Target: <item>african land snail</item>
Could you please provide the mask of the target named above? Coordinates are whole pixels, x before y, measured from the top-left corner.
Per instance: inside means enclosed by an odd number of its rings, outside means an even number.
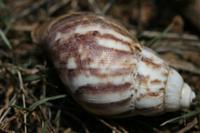
[[[42,44],[47,51],[58,72],[63,84],[67,86],[67,89],[74,99],[83,107],[90,112],[100,115],[107,116],[130,115],[154,115],[166,112],[175,111],[184,108],[188,108],[195,97],[195,93],[191,89],[183,80],[177,71],[170,67],[151,50],[140,45],[138,41],[132,38],[126,28],[114,20],[103,16],[91,13],[72,13],[57,18],[36,28],[32,33],[32,35],[34,42]]]

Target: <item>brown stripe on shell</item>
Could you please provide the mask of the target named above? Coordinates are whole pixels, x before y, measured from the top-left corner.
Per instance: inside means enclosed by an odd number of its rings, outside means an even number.
[[[53,20],[50,26],[51,29],[55,29],[61,25],[65,25],[66,23],[73,22],[77,20],[85,18],[82,13],[77,13],[79,12],[75,13],[71,13],[66,15],[62,15],[62,16],[56,18],[56,20],[54,17],[54,22]]]
[[[162,103],[158,105],[153,107],[144,108],[140,109],[136,108],[136,112],[138,112],[138,114],[141,114],[146,115],[144,114],[149,115],[155,114],[160,112],[160,113],[164,110],[163,105]]]
[[[125,33],[126,31],[126,34],[123,35],[126,35],[131,38],[131,36],[129,32],[126,28],[127,27],[125,27],[120,23],[118,22],[120,21],[117,21],[114,19],[110,17],[105,17],[98,15],[100,16],[96,16],[99,18],[103,21],[108,25],[113,26],[111,27],[115,27],[115,29],[119,29],[116,31],[120,31],[120,30],[124,32]],[[133,40],[136,41],[138,40]]]
[[[76,34],[68,39],[68,40],[60,42],[58,40],[57,44],[51,46],[51,54],[53,59],[59,61],[60,66],[65,66],[66,62],[69,57],[73,57],[76,59],[76,63],[79,68],[86,68],[86,64],[87,65],[93,62],[91,61],[96,61],[97,59],[101,59],[100,56],[101,56],[103,52],[108,54],[109,55],[107,59],[109,58],[109,61],[113,64],[109,64],[111,65],[122,63],[121,65],[125,67],[126,68],[130,68],[135,67],[135,64],[131,64],[127,61],[130,59],[133,59],[138,56],[139,56],[139,52],[137,50],[134,54],[126,51],[122,51],[117,49],[109,48],[98,45],[94,37],[93,37],[89,34],[84,35],[80,35]],[[81,54],[87,54],[86,58],[85,60],[81,60],[80,57],[79,48],[82,47],[83,49]],[[107,61],[103,58],[101,63],[106,63]],[[124,61],[120,63],[120,59]],[[126,58],[126,59],[124,58],[125,56]]]
[[[133,71],[129,69],[121,69],[111,70],[111,69],[107,71],[106,72],[106,73],[103,72],[99,69],[94,69],[88,68],[90,69],[82,68],[80,69],[67,69],[65,70],[69,73],[67,74],[69,78],[69,79],[73,79],[71,78],[79,75],[83,73],[85,74],[89,74],[88,76],[90,75],[101,78],[112,77],[124,75],[127,75],[131,73]]]
[[[78,96],[82,96],[80,95],[84,93],[88,94],[92,94],[96,95],[94,94],[110,93],[121,92],[122,90],[122,92],[126,90],[130,90],[131,88],[131,83],[127,82],[126,83],[117,85],[111,83],[105,84],[88,85],[82,86],[79,87],[74,94]]]
[[[76,49],[71,48],[70,50],[67,50],[67,48],[61,47],[57,49],[53,49],[55,50],[52,53],[54,59],[55,57],[55,60],[59,61],[59,68],[66,67],[66,65],[67,59],[70,57],[74,57],[76,61],[77,67],[80,69],[89,69],[88,66],[88,65],[93,63],[95,61],[99,60],[98,62],[102,65],[100,66],[107,65],[109,66],[108,63],[113,63],[109,65],[120,65],[122,68],[132,70],[135,68],[135,64],[128,62],[128,59],[134,58],[134,56],[129,53],[126,52],[113,49],[109,49],[101,46],[92,46],[94,47],[89,47],[89,49],[83,49],[83,52],[86,51],[88,52],[86,58],[81,60],[80,53],[78,52],[78,48]],[[104,58],[100,58],[101,55],[103,51],[109,53],[110,57]],[[126,59],[123,58],[126,57]],[[109,67],[108,68],[109,70]]]
[[[160,84],[162,81],[158,79],[153,80],[149,82],[152,84]]]
[[[137,74],[137,79],[139,80],[139,84],[142,85],[147,86],[148,84],[148,82],[150,78],[149,76],[145,76],[140,74]]]
[[[50,41],[54,40],[53,38],[57,36],[55,35],[59,32],[63,32],[65,33],[74,32],[71,30],[74,30],[77,26],[82,25],[94,25],[94,29],[95,27],[94,23],[95,24],[98,24],[102,26],[103,27],[113,30],[120,34],[130,38],[130,40],[132,40],[131,37],[127,31],[124,27],[122,29],[120,26],[116,26],[119,24],[112,25],[113,22],[107,23],[103,20],[98,18],[98,17],[92,15],[87,17],[85,16],[81,17],[81,15],[80,14],[80,18],[74,17],[77,18],[72,20],[74,21],[70,23],[67,19],[64,21],[68,21],[66,22],[58,22],[57,27],[55,24],[50,27],[50,29],[48,29],[49,36],[47,40]],[[137,50],[141,51],[141,48],[137,45],[139,44],[135,45],[132,44],[131,47],[135,46]],[[133,42],[137,42],[135,39]]]
[[[85,13],[85,15],[82,14],[84,13],[71,13],[73,14],[69,14],[61,16],[55,19],[54,20],[51,24],[51,30],[54,30],[61,26],[65,26],[67,24],[73,24],[75,22],[84,21],[82,20],[87,20],[90,18],[86,16],[89,16],[87,15],[86,14],[88,13]]]
[[[116,107],[116,109],[118,108],[122,108],[124,105],[124,107],[128,105],[130,102],[132,98],[132,96],[129,97],[123,100],[117,102],[105,103],[100,103],[102,104],[98,103],[99,104],[95,103],[90,103],[86,101],[83,101],[81,100],[82,105],[87,108],[94,111],[94,112],[100,114],[104,114],[105,116],[105,111],[109,111],[109,112],[107,112],[109,115],[110,111],[111,111],[115,110]],[[121,113],[123,113],[122,111]],[[113,113],[112,115],[114,115]]]
[[[51,31],[67,32],[67,30],[72,29],[78,26],[83,25],[92,25],[97,24],[102,26],[103,27],[114,30],[115,31],[122,34],[123,35],[129,37],[131,40],[131,36],[130,35],[124,26],[121,25],[116,22],[113,19],[109,18],[102,19],[98,17],[100,15],[89,14],[81,13],[81,14],[74,17],[73,16],[67,16],[66,19],[63,15],[62,20],[62,21],[60,20],[53,24],[52,24],[50,29],[48,30]],[[110,21],[107,21],[108,20]],[[118,26],[119,25],[121,26]]]
[[[150,97],[156,97],[161,95],[160,92],[152,92],[148,91],[144,97],[148,96],[147,97],[149,96]]]
[[[169,73],[169,69],[171,69],[167,66],[166,66],[168,71],[167,72],[163,72],[162,74],[164,77],[168,77]]]
[[[97,31],[91,31],[93,32],[89,32],[85,34],[84,33],[85,38],[94,38],[96,42],[96,38],[100,38],[101,40],[101,38],[106,39],[115,40],[113,41],[119,42],[123,45],[125,45],[130,48],[130,51],[131,49],[133,54],[137,54],[140,52],[136,50],[138,49],[134,47],[136,46],[132,44],[133,43],[128,42],[116,37],[111,34],[101,34]],[[112,48],[106,47],[105,48],[119,51],[123,51],[122,52],[131,54],[131,52],[126,51]],[[99,46],[97,43],[98,42],[94,43]],[[103,47],[102,45],[101,47]]]
[[[113,40],[117,42],[119,42],[123,45],[127,45],[125,46],[129,47],[129,49],[133,52],[138,50],[139,52],[137,45],[133,45],[134,42],[131,43],[127,41],[125,41],[112,35],[113,34],[105,34],[101,35],[100,32],[99,34],[97,30],[96,32],[98,33],[94,36],[100,38]],[[94,33],[93,31],[92,35]],[[90,34],[89,32],[88,34]]]
[[[67,37],[67,34],[71,32],[72,35],[76,34],[72,32],[74,31],[72,30],[75,30],[76,26],[79,25],[89,26],[90,24],[87,23],[95,24],[90,21],[92,20],[88,20],[88,21],[89,22],[84,24],[82,21],[82,24],[79,24],[73,23],[74,27],[67,26],[63,27],[60,27],[60,29],[62,30],[55,31],[55,29],[53,33],[53,30],[50,35],[49,33],[48,40],[54,41],[57,33],[60,32],[58,33],[66,34]],[[114,40],[116,40],[128,45],[129,47],[133,49],[133,47],[139,51],[141,51],[141,48],[136,45],[136,42],[132,41],[131,42],[125,41],[119,38],[115,37],[111,34],[105,34],[107,35],[103,35],[103,37],[112,39],[114,38]],[[90,32],[84,34],[84,35],[89,33],[91,36],[91,32],[94,36],[96,32],[97,35],[99,33],[97,32],[99,31],[95,30],[95,26],[97,25],[92,25],[94,26],[94,30]],[[120,35],[121,33],[123,37],[123,35],[121,32]],[[63,30],[64,28],[64,31],[61,31]],[[105,28],[107,28],[106,26]],[[125,34],[124,36],[126,36]],[[111,37],[112,35],[112,38]],[[130,39],[131,41],[131,38]]]
[[[73,13],[68,13],[70,14],[60,16],[56,18],[54,18],[48,22],[46,23],[44,23],[45,28],[46,26],[46,32],[48,33],[52,33],[49,31],[53,31],[55,32],[58,27],[61,27],[65,25],[71,21],[73,22],[79,20],[84,19],[82,18],[87,18],[83,16],[83,13],[75,12]],[[85,14],[87,14],[86,12]]]
[[[107,18],[100,16],[99,17],[99,18],[106,22],[108,24],[112,25],[113,27],[117,27],[120,29],[115,32],[119,32],[120,33],[122,31],[127,33],[125,34],[124,35],[130,38],[133,42],[137,44],[138,45],[134,45],[137,50],[141,52],[142,50],[140,49],[142,49],[140,45],[139,44],[138,40],[130,34],[128,30],[125,28],[127,27],[125,27],[120,23],[114,19],[109,17],[105,17]]]
[[[131,51],[134,52],[139,49],[135,48],[135,45],[131,44],[134,42],[131,42],[125,41],[112,35],[113,34],[107,34],[109,33],[105,34],[101,34],[100,32],[96,31],[90,31],[84,34],[84,35],[87,39],[87,37],[91,37],[91,36],[95,38],[99,38],[102,39],[100,38],[105,39],[112,40],[118,42],[119,42],[123,45],[125,45],[130,48]],[[81,37],[81,34],[76,34],[77,36],[80,35]],[[124,50],[120,50],[118,49],[116,50],[122,51]],[[70,39],[70,38],[71,37],[67,38]]]
[[[153,60],[153,59],[145,57],[142,57],[142,61],[148,66],[150,66],[154,68],[159,68],[163,65],[155,63]]]
[[[165,97],[165,88],[161,88],[156,92],[151,92],[149,88],[148,91],[148,92],[139,99],[136,100],[138,100],[142,99],[144,97],[154,97],[161,98],[162,103],[156,106],[152,107],[145,108],[139,109],[136,107],[136,112],[138,112],[140,114],[147,115],[151,115],[161,113],[164,111],[165,107],[164,108],[165,104],[165,99],[164,101]]]
[[[139,101],[144,98],[147,97],[158,97],[163,95],[161,94],[163,94],[165,90],[162,88],[158,89],[158,91],[157,92],[153,92],[148,88],[146,88],[146,92],[145,93],[141,93],[136,99],[138,100],[136,101]]]
[[[80,45],[85,45],[90,46],[90,50],[94,45],[98,45],[94,47],[96,48],[96,47],[100,48],[101,47],[105,49],[110,49],[115,50],[121,53],[131,54],[130,52],[124,51],[123,51],[116,49],[100,46],[97,44],[95,37],[101,37],[101,35],[97,35],[98,32],[94,31],[95,32],[90,32],[86,34],[83,35],[79,34],[75,34],[71,36],[71,37],[66,40],[62,41],[57,41],[56,44],[52,45],[51,48],[54,49],[61,50],[65,51],[68,48],[72,50],[73,52],[76,49],[78,49]],[[116,39],[116,41],[119,41],[119,39],[118,39],[114,37],[112,37],[112,39]],[[69,52],[71,53],[70,50]],[[129,44],[128,42],[127,44]],[[72,48],[74,49],[71,49]],[[137,51],[136,52],[137,54]]]

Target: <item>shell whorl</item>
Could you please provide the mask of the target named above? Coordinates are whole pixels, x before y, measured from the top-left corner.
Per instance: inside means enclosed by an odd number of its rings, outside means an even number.
[[[136,39],[132,38],[127,30],[120,24],[113,19],[90,13],[72,13],[74,14],[65,15],[47,23],[33,31],[33,40],[38,43],[43,43],[49,53],[63,83],[69,87],[69,91],[77,102],[78,102],[86,109],[97,114],[104,115],[116,115],[125,113],[150,115],[169,111],[177,110],[182,107],[188,107],[195,96],[191,89],[188,85],[184,83],[182,78],[175,70],[170,67],[152,51],[140,45]]]

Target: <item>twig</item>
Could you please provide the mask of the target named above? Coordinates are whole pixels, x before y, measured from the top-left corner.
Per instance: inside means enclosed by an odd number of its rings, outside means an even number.
[[[56,95],[58,96],[47,97],[39,100],[31,105],[27,108],[22,107],[18,106],[13,106],[16,108],[27,111],[28,113],[32,112],[37,108],[39,107],[41,112],[45,119],[48,125],[52,125],[51,124],[47,118],[45,114],[47,112],[43,112],[43,110],[42,110],[40,105],[41,105],[49,101],[56,100],[61,98],[65,98],[67,96],[65,95]],[[51,128],[53,133],[56,132],[52,129],[54,128]]]
[[[114,126],[113,126],[105,121],[101,119],[98,120],[102,123],[103,123],[103,124],[111,129],[113,133],[122,133],[122,131],[121,131]]]
[[[12,98],[9,103],[9,107],[7,109],[0,118],[0,123],[2,123],[2,122],[6,116],[9,112],[11,108],[11,106],[13,106],[15,104],[16,100],[16,93]]]
[[[182,11],[185,16],[185,18],[186,16],[188,20],[189,19],[190,23],[191,21],[193,25],[197,27],[200,32],[200,9],[199,11],[200,5],[200,1],[198,0],[188,0],[188,3],[187,3],[185,8]]]
[[[50,129],[52,133],[56,133],[56,132],[53,127],[49,119],[47,118],[46,114],[47,113],[43,111],[41,106],[39,106],[40,110],[41,113],[47,125],[48,128],[49,126],[49,130]]]
[[[197,41],[200,39],[196,36],[191,34],[187,34],[185,33],[180,35],[180,34],[169,32],[171,33],[167,32],[169,33],[165,33],[162,37],[162,39],[181,39],[186,40]],[[159,36],[163,33],[162,32],[154,31],[144,31],[139,35],[143,37],[153,38],[157,36]],[[137,31],[132,31],[135,32]]]
[[[57,10],[67,5],[70,1],[71,0],[62,0],[61,2],[57,2],[56,4],[49,8],[48,13],[50,15],[54,14]]]
[[[41,7],[49,2],[51,0],[42,0],[40,1],[36,3],[35,3],[29,7],[28,7],[25,9],[20,13],[14,16],[12,16],[12,17],[8,24],[7,25],[6,30],[5,28],[4,33],[7,34],[10,29],[11,28],[13,23],[18,19],[23,18],[27,16],[31,13],[35,11]],[[28,26],[30,27],[24,27],[24,29],[22,30],[30,31],[32,27]]]
[[[154,47],[150,47],[153,48],[155,50],[159,49],[160,47],[165,48],[169,48],[176,49],[176,48],[180,49],[189,50],[200,51],[200,38],[198,36],[190,34],[186,34],[186,33],[179,35],[181,34],[173,33],[165,33],[164,35],[160,35],[162,34],[162,32],[154,31],[143,31],[139,36],[139,38],[146,38],[150,39],[152,38],[156,38],[157,36],[162,36],[162,37],[159,42],[158,40],[156,43],[156,46]],[[130,30],[132,34],[132,36],[136,36],[136,30]],[[142,44],[146,45],[146,43],[144,43]],[[142,43],[142,40],[141,41]]]
[[[88,1],[95,13],[99,13],[102,14],[102,12],[100,8],[96,2],[96,0],[88,0]]]
[[[184,114],[180,116],[173,118],[162,123],[161,126],[163,126],[170,123],[175,122],[176,122],[182,119],[186,119],[194,116],[200,114],[200,108],[197,109],[197,110],[190,112],[186,114]]]
[[[119,129],[124,133],[128,133],[128,131],[124,128],[121,126],[119,126]]]
[[[4,123],[0,123],[0,133],[4,133],[5,132],[1,132],[1,128],[2,130],[6,130],[6,128],[8,128],[10,124],[10,122],[11,124],[13,120],[16,120],[16,116],[10,116],[12,117],[8,117],[2,122]],[[10,132],[7,133],[14,133],[10,131]]]
[[[168,51],[175,53],[179,55],[184,56],[183,54],[187,51],[193,51],[200,52],[200,40],[197,36],[189,34],[180,34],[182,35],[175,33],[167,33],[163,34],[162,32],[152,31],[144,31],[139,35],[141,39],[142,38],[156,38],[156,36],[162,36],[159,41],[155,42],[157,44],[150,47],[159,53],[164,52],[170,52]],[[180,61],[178,60],[171,62],[167,60],[170,63],[168,64],[178,69],[191,72],[196,74],[200,74],[200,69],[191,63],[184,61],[182,61],[178,63],[175,61]],[[132,31],[133,36],[135,36],[137,31],[133,30]],[[145,42],[144,45],[146,45]],[[183,65],[184,64],[186,65]]]
[[[102,14],[106,14],[111,8],[115,2],[115,0],[109,0],[108,2],[104,7],[102,12],[104,13]]]
[[[166,48],[166,50],[170,49],[168,50],[172,49],[170,50],[174,49],[172,50],[179,50],[177,49],[184,51],[182,50],[189,51],[195,51],[199,52],[200,50],[200,41],[184,40],[177,40],[179,39],[174,40],[170,39],[172,40],[169,39],[165,40],[167,39],[162,39],[159,43],[158,41],[158,45],[155,47],[153,49],[159,52],[163,52],[161,50],[165,51]]]
[[[194,119],[194,120],[189,123],[183,128],[176,133],[184,133],[190,130],[191,129],[198,123],[197,118]]]
[[[22,96],[23,108],[26,108],[25,96],[24,92],[25,94],[25,91],[22,78],[21,73],[20,71],[17,71],[18,76],[19,80],[19,86],[22,92]],[[25,111],[24,116],[24,132],[27,133],[27,125],[26,127],[27,123],[27,115]]]
[[[47,107],[47,103],[43,103],[46,105],[44,106],[39,106],[39,108],[45,120],[45,126],[43,126],[41,127],[45,130],[42,131],[45,131],[48,126],[49,128],[52,132],[56,132],[52,126],[52,124],[51,124],[49,116],[46,115],[50,113],[46,113],[50,111],[51,110],[47,110],[49,109],[45,107]],[[42,100],[43,99],[46,98],[46,78],[43,78],[42,83],[43,81],[42,90],[42,95],[40,96]]]
[[[25,32],[31,32],[32,30],[36,25],[37,24],[28,25],[21,24],[17,25],[12,25],[10,28],[10,29],[15,30],[19,32],[20,31],[25,31],[23,32],[27,31]]]
[[[12,95],[14,91],[14,89],[13,85],[9,85],[6,89],[7,89],[7,91],[5,95],[5,96],[4,100],[5,98],[4,103],[5,103],[3,107],[0,109],[0,117],[4,111],[9,107],[9,102],[10,98]]]
[[[12,49],[12,47],[9,41],[3,31],[0,29],[0,36],[6,45],[9,49]]]
[[[56,114],[55,121],[56,128],[55,131],[57,133],[59,132],[60,124],[61,110],[58,110]]]
[[[200,69],[191,63],[185,61],[177,60],[172,61],[166,60],[166,63],[167,61],[169,65],[177,69],[190,72],[196,74],[200,74]]]
[[[40,1],[36,3],[35,3],[29,7],[23,10],[20,14],[13,18],[16,19],[17,19],[25,17],[31,13],[35,11],[47,3],[51,1],[49,0],[42,0]]]
[[[151,40],[151,41],[146,44],[148,46],[152,46],[153,48],[153,44],[154,46],[156,42],[160,41],[165,34],[170,31],[173,26],[171,23],[159,36],[157,36]]]
[[[41,105],[39,105],[39,109],[43,119],[47,122],[48,125],[46,126],[49,127],[52,133],[55,133],[54,129],[50,121],[47,117],[46,112],[44,112]],[[34,95],[30,94],[30,95],[35,101],[39,101]]]
[[[82,128],[83,128],[85,133],[90,133],[90,132],[84,122],[81,121],[78,117],[71,113],[67,111],[65,111],[61,112],[67,115],[80,124]]]
[[[46,122],[42,122],[42,126],[41,133],[46,133],[47,129],[47,123]]]
[[[49,101],[57,100],[58,99],[64,98],[67,96],[65,95],[58,95],[56,96],[48,97],[41,99],[38,101],[29,106],[28,110],[31,112],[35,110],[38,106],[45,103]]]

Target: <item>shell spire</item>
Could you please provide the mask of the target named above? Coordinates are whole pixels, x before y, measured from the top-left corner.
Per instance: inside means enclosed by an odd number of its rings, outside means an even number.
[[[138,41],[134,38],[132,38],[127,29],[113,19],[90,13],[71,13],[73,14],[64,15],[38,27],[33,31],[32,36],[33,40],[37,43],[41,43],[50,55],[52,61],[59,74],[60,78],[64,84],[68,87],[67,90],[79,104],[87,110],[96,114],[108,116],[125,115],[135,115],[139,114],[144,115],[154,115],[170,111],[175,111],[180,109],[189,107],[192,101],[195,97],[195,94],[192,90],[183,80],[176,70],[171,68],[159,57],[151,50],[140,45]]]

